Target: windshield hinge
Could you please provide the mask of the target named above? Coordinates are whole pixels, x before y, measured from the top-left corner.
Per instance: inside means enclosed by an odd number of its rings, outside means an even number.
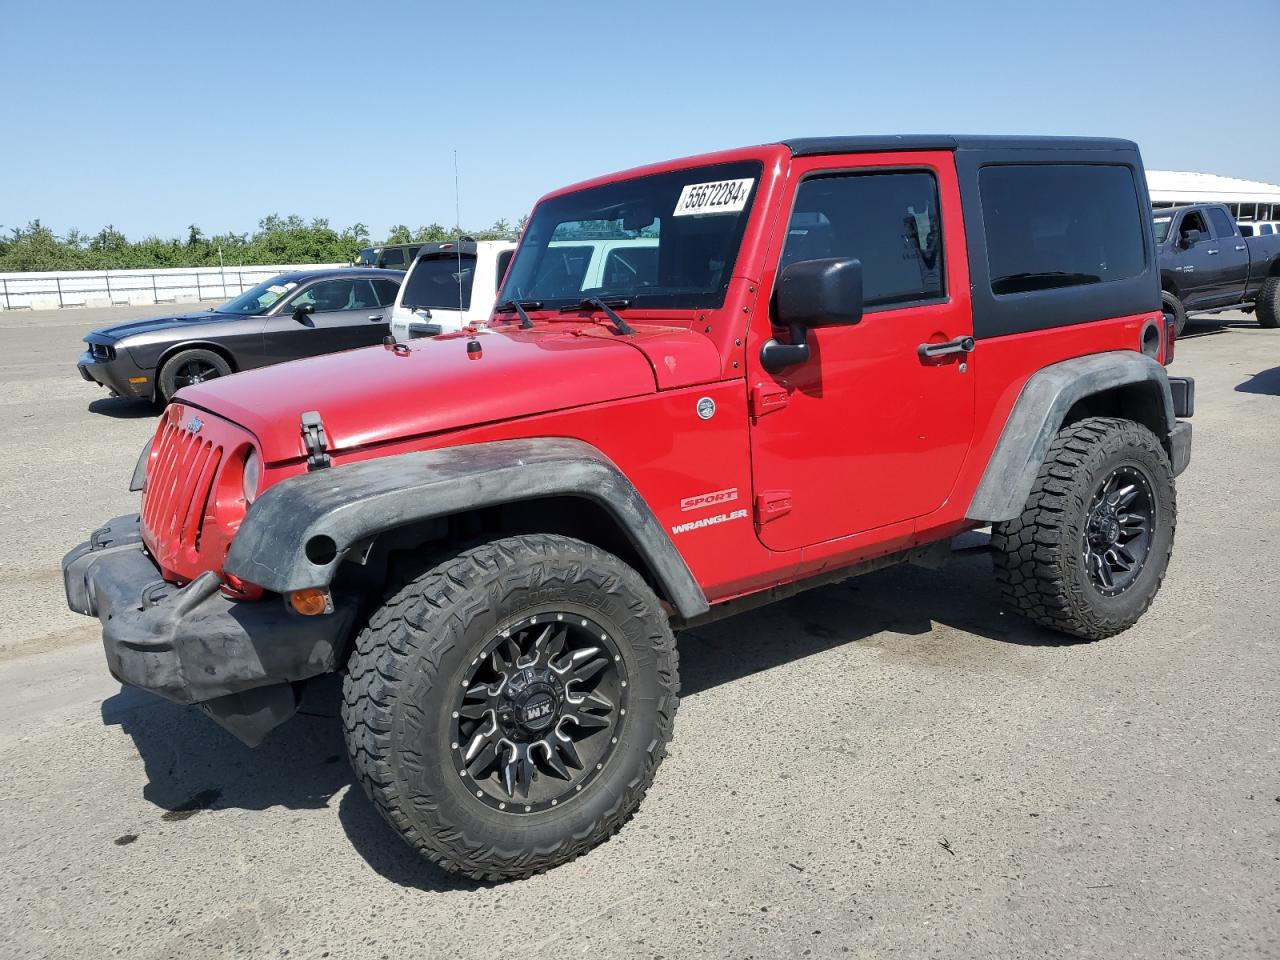
[[[757,419],[775,411],[783,409],[788,406],[791,390],[790,385],[785,382],[758,382],[752,388],[749,400],[749,411],[751,416]]]
[[[308,411],[301,414],[301,434],[304,446],[307,452],[307,469],[310,471],[330,467],[331,459],[327,451],[328,447],[327,434],[321,417],[318,411]]]

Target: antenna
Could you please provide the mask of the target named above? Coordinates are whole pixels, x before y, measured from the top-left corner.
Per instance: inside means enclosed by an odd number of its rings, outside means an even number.
[[[460,214],[460,199],[457,150],[454,149],[453,154],[455,181],[455,230],[458,234],[455,246],[457,258],[457,268],[456,273],[458,284],[459,321],[463,316],[463,289],[461,240],[462,236]]]

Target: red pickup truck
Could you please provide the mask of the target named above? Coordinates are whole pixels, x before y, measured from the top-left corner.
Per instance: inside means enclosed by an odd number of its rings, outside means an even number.
[[[119,680],[198,707],[251,744],[295,712],[300,684],[325,672],[344,672],[343,722],[356,775],[389,824],[428,859],[476,878],[519,877],[570,860],[608,837],[630,817],[653,779],[672,731],[679,690],[675,630],[894,563],[943,561],[956,533],[986,527],[1006,602],[1046,628],[1098,640],[1133,625],[1156,596],[1173,547],[1176,476],[1189,461],[1194,382],[1166,376],[1174,345],[1161,291],[1141,161],[1136,145],[1122,140],[899,136],[802,139],[656,164],[555,191],[536,205],[487,327],[255,370],[180,391],[134,471],[142,513],[109,521],[63,560],[69,606],[102,621],[108,667]]]

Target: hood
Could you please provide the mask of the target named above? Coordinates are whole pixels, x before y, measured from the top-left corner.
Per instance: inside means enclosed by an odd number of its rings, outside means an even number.
[[[300,418],[304,411],[318,410],[323,420],[331,452],[652,393],[659,383],[646,349],[599,329],[542,328],[530,330],[481,331],[473,337],[461,332],[390,347],[378,346],[302,360],[215,380],[180,391],[176,399],[238,422],[257,437],[266,461],[275,462],[301,457]],[[694,337],[686,330],[661,337],[665,344],[672,337]],[[481,345],[479,354],[467,352],[471,340]]]
[[[114,344],[127,337],[186,327],[196,324],[242,319],[241,315],[220,313],[212,311],[201,311],[192,313],[152,318],[124,323],[95,330],[86,336],[85,340],[92,343]]]

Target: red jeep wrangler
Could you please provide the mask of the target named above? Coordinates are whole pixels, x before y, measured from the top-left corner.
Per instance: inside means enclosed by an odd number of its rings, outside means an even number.
[[[990,525],[995,568],[1008,603],[1048,628],[1095,640],[1129,628],[1154,600],[1170,557],[1176,519],[1174,478],[1189,462],[1193,381],[1166,377],[1173,344],[1162,302],[1143,171],[1137,146],[1122,140],[933,137],[809,138],[657,164],[550,193],[534,210],[487,329],[315,358],[184,389],[169,406],[135,473],[142,514],[112,520],[63,561],[69,606],[103,621],[107,663],[118,680],[200,708],[251,745],[294,712],[303,680],[344,670],[343,725],[357,777],[389,823],[426,858],[479,879],[523,876],[572,859],[613,834],[636,809],[666,751],[680,690],[673,631],[895,562],[941,560],[954,534]]]

